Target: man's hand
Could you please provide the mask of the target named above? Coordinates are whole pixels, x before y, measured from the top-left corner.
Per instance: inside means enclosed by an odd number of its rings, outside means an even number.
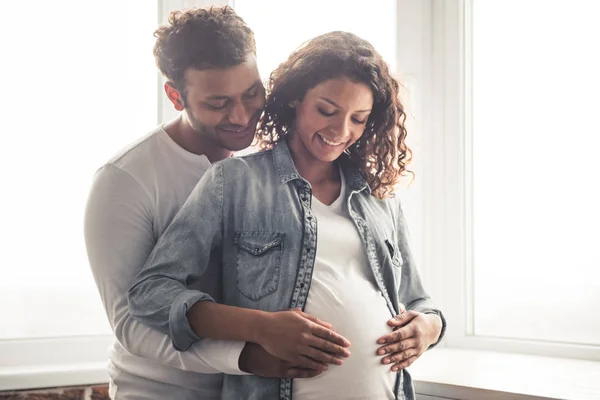
[[[239,358],[239,366],[240,370],[262,377],[277,378],[310,378],[318,375],[327,370],[327,366],[319,363],[315,363],[316,369],[310,369],[300,368],[290,363],[273,356],[266,351],[262,346],[254,343],[247,342]]]
[[[408,367],[429,348],[432,344],[436,343],[441,333],[442,323],[440,317],[434,314],[425,314],[414,311],[402,311],[399,315],[389,320],[388,325],[394,328],[394,331],[378,339],[377,344],[384,345],[377,350],[377,355],[384,356],[382,360],[382,364],[391,364],[391,370],[394,372]]]
[[[265,313],[261,320],[256,320],[257,327],[252,342],[258,343],[268,352],[274,356],[301,368],[318,369],[319,364],[330,364],[341,365],[344,358],[350,357],[350,353],[348,349],[350,342],[332,329],[331,325],[305,313],[298,309],[293,310]]]

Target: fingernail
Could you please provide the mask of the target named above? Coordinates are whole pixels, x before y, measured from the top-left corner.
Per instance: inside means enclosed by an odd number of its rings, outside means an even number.
[[[388,364],[390,363],[390,359],[386,358],[384,358],[383,361],[384,364]]]
[[[398,367],[393,367],[392,370],[393,372],[397,372],[398,371]]]
[[[382,338],[377,341],[378,344],[382,344],[386,343],[385,339]]]
[[[378,351],[378,355],[383,355],[385,354],[385,350],[383,349],[381,349]]]

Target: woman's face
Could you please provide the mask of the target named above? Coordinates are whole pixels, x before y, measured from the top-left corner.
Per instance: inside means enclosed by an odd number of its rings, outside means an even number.
[[[307,92],[303,99],[295,103],[296,115],[294,130],[291,134],[290,147],[296,156],[302,154],[309,157],[312,161],[331,162],[336,160],[342,153],[362,136],[373,105],[373,95],[371,90],[366,84],[354,82],[346,77],[341,77],[322,82]]]

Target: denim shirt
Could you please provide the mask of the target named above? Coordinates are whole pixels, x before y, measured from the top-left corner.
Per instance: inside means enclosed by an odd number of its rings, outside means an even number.
[[[300,176],[294,165],[286,142],[282,141],[271,150],[225,160],[215,164],[204,176],[160,239],[129,291],[129,304],[131,315],[142,322],[170,335],[176,349],[185,350],[195,341],[201,339],[192,331],[185,314],[196,301],[214,301],[215,296],[195,289],[209,268],[220,268],[222,273],[222,303],[235,306],[270,311],[278,311],[291,308],[304,308],[310,288],[317,244],[317,222],[311,209],[311,185]],[[377,199],[358,170],[343,156],[338,160],[347,185],[347,205],[366,252],[378,288],[382,293],[392,316],[398,314],[400,302],[409,310],[438,314],[443,322],[442,337],[445,330],[445,321],[440,311],[434,308],[422,285],[408,245],[405,221],[397,198]],[[290,400],[292,396],[292,380],[243,376],[226,375],[224,383],[222,399],[275,399]],[[404,370],[397,374],[396,387],[397,398],[415,399],[411,376]]]

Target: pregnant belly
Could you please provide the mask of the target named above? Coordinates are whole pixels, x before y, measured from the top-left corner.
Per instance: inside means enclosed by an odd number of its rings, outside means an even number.
[[[351,356],[340,366],[330,365],[329,370],[314,378],[293,380],[293,400],[318,399],[393,399],[396,374],[390,371],[391,367],[381,364],[382,357],[375,354],[378,347],[376,340],[392,330],[385,322],[392,316],[383,297],[373,286],[366,281],[358,287],[346,287],[342,290],[333,291],[313,280],[305,309],[306,312],[332,324],[335,330],[351,341]]]

